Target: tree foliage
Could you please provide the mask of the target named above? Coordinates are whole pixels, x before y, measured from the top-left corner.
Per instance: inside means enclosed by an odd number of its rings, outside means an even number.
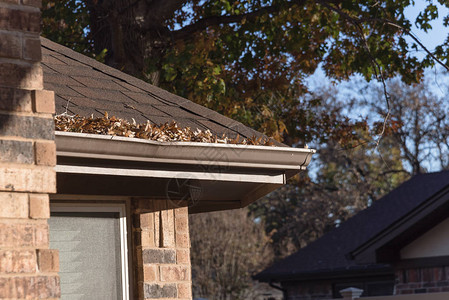
[[[274,252],[277,258],[283,257],[296,251],[305,246],[367,206],[394,188],[410,175],[402,167],[400,148],[393,141],[390,135],[385,135],[379,148],[383,150],[381,157],[378,152],[378,146],[368,125],[369,119],[364,119],[364,126],[358,126],[357,130],[349,132],[350,136],[344,134],[347,130],[342,133],[330,135],[326,143],[312,145],[318,150],[308,171],[300,174],[298,181],[293,181],[262,199],[251,205],[251,210],[265,222],[267,232],[272,236]],[[320,100],[320,105],[315,109],[326,111],[335,115],[337,121],[346,118],[347,111],[354,111],[350,100],[338,100],[338,91],[331,87],[327,87],[314,96]]]
[[[76,51],[92,56],[95,54],[92,43],[92,40],[84,32],[89,30],[89,21],[88,10],[85,2],[76,0],[58,1],[47,1],[43,0],[43,10],[42,21],[43,35],[55,42],[66,46]]]
[[[318,172],[311,179],[308,173],[300,174],[300,180],[286,185],[253,204],[250,209],[266,223],[266,231],[272,236],[274,253],[277,259],[284,257],[300,249],[334,228],[356,213],[368,207],[368,205],[390,191],[409,177],[408,173],[401,169],[400,154],[399,149],[391,147],[387,157],[382,157],[390,166],[399,168],[389,170],[380,156],[375,153],[373,147],[362,146],[342,152],[340,144],[329,143],[326,147],[320,149],[318,160]]]

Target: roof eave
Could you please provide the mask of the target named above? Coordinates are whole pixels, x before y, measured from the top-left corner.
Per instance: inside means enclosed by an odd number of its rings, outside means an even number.
[[[301,281],[308,281],[340,279],[349,278],[359,277],[361,276],[365,277],[384,276],[394,276],[394,271],[393,267],[385,265],[386,266],[380,266],[377,268],[369,268],[349,269],[327,270],[320,270],[312,272],[296,273],[271,273],[266,274],[260,273],[252,278],[261,282],[278,282]]]
[[[95,176],[109,179],[114,178],[155,178],[164,183],[174,178],[198,182],[206,191],[212,187],[218,191],[226,192],[231,187],[235,187],[228,199],[223,194],[215,196],[211,191],[200,200],[209,201],[205,206],[197,205],[192,211],[197,212],[242,207],[251,203],[268,193],[286,183],[286,180],[307,167],[315,150],[284,147],[252,146],[244,145],[179,142],[164,142],[152,141],[134,138],[66,132],[56,132],[56,141],[58,161],[56,168],[57,173],[67,181],[72,176]],[[69,193],[74,191],[63,190],[67,185],[62,184],[58,193]],[[134,196],[149,197],[145,192],[136,193]],[[96,192],[91,189],[86,193]]]

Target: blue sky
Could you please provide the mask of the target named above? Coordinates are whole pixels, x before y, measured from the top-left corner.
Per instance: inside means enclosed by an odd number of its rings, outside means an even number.
[[[443,17],[449,14],[449,10],[435,2],[438,7],[439,19],[432,22],[432,30],[427,33],[421,30],[414,28],[413,32],[420,40],[429,50],[433,50],[436,46],[443,43],[447,36],[449,32],[448,28],[444,27],[442,21]],[[415,20],[419,13],[419,12],[423,10],[428,2],[423,0],[416,0],[414,6],[409,6],[405,11],[407,17],[411,20]],[[423,52],[415,53],[420,58],[422,58]],[[411,43],[412,39],[407,38]]]

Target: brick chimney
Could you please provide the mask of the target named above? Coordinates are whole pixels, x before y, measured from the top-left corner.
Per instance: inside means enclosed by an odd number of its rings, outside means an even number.
[[[49,215],[49,193],[56,193],[56,175],[54,169],[56,161],[53,115],[54,111],[54,92],[43,90],[43,76],[40,64],[41,56],[40,36],[41,0],[0,0],[0,298],[59,298],[60,292],[58,272],[59,265],[57,252],[49,249],[48,227],[47,222]]]

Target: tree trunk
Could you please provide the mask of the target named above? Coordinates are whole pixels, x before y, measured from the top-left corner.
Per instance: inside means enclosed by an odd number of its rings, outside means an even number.
[[[170,32],[164,23],[168,15],[171,17],[178,6],[169,7],[172,11],[164,14],[152,8],[160,1],[140,1],[132,2],[125,0],[88,0],[88,6],[90,11],[91,25],[91,36],[94,41],[94,46],[97,53],[107,48],[107,52],[105,63],[129,74],[137,77],[149,80],[154,84],[158,84],[158,72],[154,73],[150,73],[150,63],[159,70],[160,66],[159,63],[166,50],[171,45]],[[165,2],[176,2],[169,0]]]

